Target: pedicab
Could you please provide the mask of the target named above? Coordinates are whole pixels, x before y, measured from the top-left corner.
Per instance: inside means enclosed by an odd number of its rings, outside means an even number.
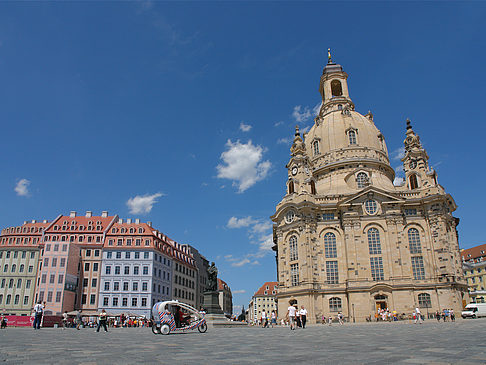
[[[174,300],[169,301],[159,302],[154,305],[152,309],[152,314],[154,321],[152,328],[152,333],[167,335],[173,332],[184,332],[196,329],[196,327],[201,334],[207,331],[207,324],[204,317],[204,313],[185,303]],[[181,310],[187,311],[185,315],[181,315],[182,311]]]

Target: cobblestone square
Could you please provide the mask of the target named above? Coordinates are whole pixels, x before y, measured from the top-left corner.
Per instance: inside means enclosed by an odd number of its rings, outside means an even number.
[[[0,331],[0,361],[6,363],[65,364],[100,364],[115,363],[124,364],[147,363],[202,364],[244,364],[269,362],[281,364],[300,363],[314,364],[333,363],[348,364],[352,363],[365,364],[391,363],[412,364],[486,364],[486,351],[484,345],[484,328],[486,320],[459,320],[455,323],[440,323],[428,321],[420,325],[407,322],[391,323],[351,324],[326,326],[316,325],[290,332],[289,327],[267,328],[242,327],[236,328],[211,328],[204,334],[194,331],[184,334],[154,335],[149,328],[134,328],[112,329],[107,333],[95,333],[93,329],[43,329],[36,331],[30,328],[10,328]]]

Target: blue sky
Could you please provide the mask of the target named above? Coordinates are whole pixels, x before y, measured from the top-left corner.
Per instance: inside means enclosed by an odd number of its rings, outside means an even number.
[[[17,225],[28,219],[52,219],[62,213],[106,210],[123,218],[142,218],[178,242],[192,244],[219,266],[220,276],[232,287],[235,305],[247,305],[250,297],[264,281],[276,280],[274,255],[268,250],[271,234],[270,216],[285,192],[290,143],[295,123],[307,128],[312,123],[314,107],[320,102],[318,86],[328,46],[348,74],[349,91],[358,111],[365,114],[370,108],[392,155],[402,146],[407,116],[430,154],[430,164],[438,171],[439,181],[460,205],[455,214],[460,218],[460,245],[465,248],[484,243],[483,219],[484,149],[485,119],[483,110],[486,80],[484,68],[486,3],[476,2],[400,2],[287,3],[201,2],[72,2],[0,3],[0,127],[0,226]],[[393,168],[400,165],[400,160],[392,159]]]

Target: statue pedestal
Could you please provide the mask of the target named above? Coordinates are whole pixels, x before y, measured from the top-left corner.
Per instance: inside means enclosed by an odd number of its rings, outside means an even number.
[[[204,293],[204,307],[205,309],[207,314],[216,314],[223,315],[224,318],[223,312],[219,304],[219,291],[210,291]]]

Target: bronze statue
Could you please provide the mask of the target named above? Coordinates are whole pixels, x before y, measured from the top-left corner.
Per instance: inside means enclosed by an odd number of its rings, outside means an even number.
[[[214,261],[213,263],[212,261],[211,266],[209,266],[207,270],[208,274],[208,280],[207,291],[216,291],[218,290],[217,279],[218,270],[216,267]]]

